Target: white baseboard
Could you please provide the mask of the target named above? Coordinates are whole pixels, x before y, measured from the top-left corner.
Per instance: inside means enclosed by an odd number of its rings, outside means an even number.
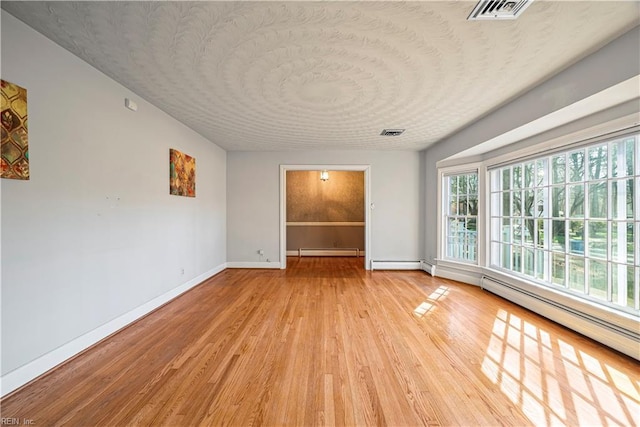
[[[281,269],[281,262],[227,262],[227,268],[238,268],[259,269]]]
[[[371,260],[371,270],[421,270],[421,261],[377,261]]]
[[[434,277],[436,276],[436,265],[430,263],[423,260],[422,262],[421,260],[421,269],[428,273],[429,274]]]
[[[465,283],[470,284],[477,286],[480,286],[481,282],[482,272],[466,271],[461,269],[453,268],[449,268],[448,266],[438,265],[437,268],[436,277],[440,277]]]
[[[48,371],[114,333],[199,284],[205,280],[224,270],[228,265],[222,264],[167,292],[99,327],[75,339],[4,375],[0,379],[0,395],[4,396]]]

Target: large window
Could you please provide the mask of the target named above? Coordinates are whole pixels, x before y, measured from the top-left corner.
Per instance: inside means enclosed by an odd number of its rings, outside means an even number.
[[[638,190],[640,186],[640,135],[632,135],[551,154],[493,169],[490,174],[491,201],[490,206],[491,266],[525,276],[535,281],[576,295],[630,312],[639,314],[640,258],[640,215]]]
[[[473,263],[477,262],[477,226],[478,204],[478,173],[471,173],[445,176],[444,186],[447,190],[444,195],[444,209],[446,229],[446,258]]]

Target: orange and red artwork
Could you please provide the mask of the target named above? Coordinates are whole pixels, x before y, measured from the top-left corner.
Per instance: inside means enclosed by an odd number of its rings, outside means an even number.
[[[195,197],[195,185],[196,173],[195,158],[192,157],[174,149],[170,149],[170,194],[189,197]]]
[[[0,177],[19,180],[29,180],[30,175],[29,168],[28,135],[27,106],[27,93],[26,89],[4,80],[0,80],[1,92],[1,117],[0,168]]]

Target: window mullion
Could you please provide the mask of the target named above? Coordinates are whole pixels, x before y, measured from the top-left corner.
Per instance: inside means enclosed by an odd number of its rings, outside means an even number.
[[[485,190],[489,192],[487,245],[488,253],[487,265],[533,279],[545,285],[565,290],[582,298],[623,310],[637,312],[640,307],[640,192],[640,137],[633,137],[633,148],[628,135],[615,140],[607,140],[523,160],[487,171],[486,176],[490,178]],[[633,176],[629,176],[631,147],[635,158]],[[633,207],[628,205],[633,190]],[[629,214],[630,209],[634,210],[632,218]]]

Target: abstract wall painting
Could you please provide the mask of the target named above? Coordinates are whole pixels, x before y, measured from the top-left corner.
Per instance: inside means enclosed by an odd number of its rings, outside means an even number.
[[[27,106],[27,90],[19,86],[4,80],[0,80],[1,92],[1,105],[0,116],[1,124],[0,161],[0,177],[19,180],[29,180],[30,175],[29,168],[28,133]]]
[[[195,197],[196,171],[195,158],[192,157],[174,149],[170,149],[170,194],[188,197]]]

